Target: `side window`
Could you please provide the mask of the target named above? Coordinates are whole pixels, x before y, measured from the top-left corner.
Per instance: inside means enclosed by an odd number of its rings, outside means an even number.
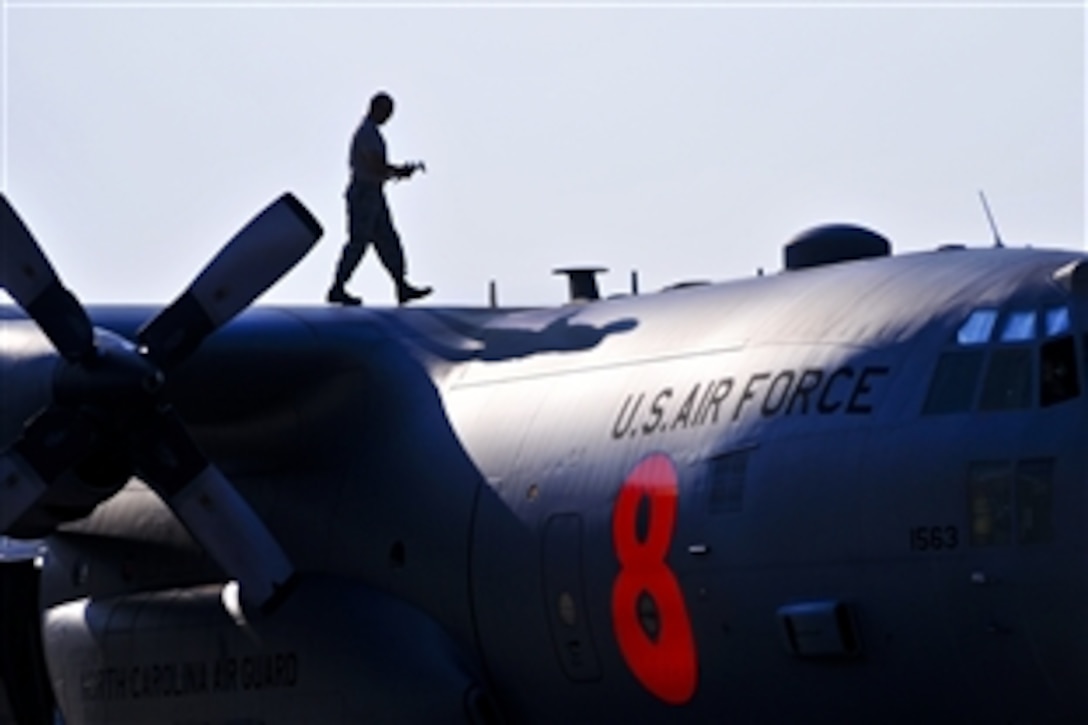
[[[970,543],[974,546],[984,546],[1005,545],[1012,542],[1012,492],[1013,472],[1011,463],[977,462],[970,466],[968,476],[968,506],[970,526]]]
[[[1017,465],[1016,482],[1016,509],[1017,539],[1018,543],[1027,545],[1051,541],[1053,537],[1052,511],[1053,507],[1053,467],[1054,463],[1052,459],[1036,459],[1022,461]]]
[[[983,388],[980,404],[980,409],[989,411],[1021,409],[1030,407],[1032,402],[1032,349],[1019,348],[997,349],[992,352]]]
[[[753,449],[748,449],[714,457],[709,460],[709,478],[708,509],[710,514],[736,513],[742,512],[749,457]]]
[[[935,414],[959,412],[970,410],[975,396],[984,358],[984,352],[980,350],[965,350],[945,353],[939,361],[929,389],[923,410],[923,414]]]
[[[1053,539],[1053,459],[1025,459],[1015,465],[1011,462],[975,462],[969,466],[967,488],[969,527],[969,539],[972,546],[985,547],[1013,544],[1030,545],[1048,542]]]
[[[1075,342],[1073,336],[1065,336],[1044,343],[1041,347],[1040,388],[1040,406],[1047,407],[1077,397],[1080,392],[1076,357]]]

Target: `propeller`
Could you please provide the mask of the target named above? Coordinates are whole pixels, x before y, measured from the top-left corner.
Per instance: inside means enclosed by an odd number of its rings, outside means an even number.
[[[54,379],[52,403],[26,423],[22,436],[0,455],[0,533],[37,536],[61,520],[85,513],[117,491],[133,475],[139,476],[158,494],[201,545],[239,585],[243,598],[259,607],[270,609],[287,593],[295,571],[285,553],[259,517],[217,467],[203,455],[165,395],[164,376],[191,355],[206,338],[246,308],[296,264],[323,234],[320,225],[296,198],[287,193],[266,208],[233,237],[178,298],[138,331],[136,344],[110,332],[94,329],[81,303],[63,285],[30,232],[8,201],[0,194],[0,283],[46,335],[61,357]]]
[[[0,195],[0,284],[35,322],[64,358],[71,361],[89,358],[94,350],[92,326],[80,303],[63,285],[27,228],[3,195]]]

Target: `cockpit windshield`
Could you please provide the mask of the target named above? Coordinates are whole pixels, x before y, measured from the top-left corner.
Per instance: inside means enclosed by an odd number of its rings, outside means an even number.
[[[1013,307],[1008,309],[980,308],[972,311],[958,328],[952,341],[939,358],[923,409],[923,414],[942,414],[973,410],[1000,411],[1052,406],[1079,397],[1081,387],[1077,348],[1069,307],[1062,305],[1052,305],[1043,308]]]

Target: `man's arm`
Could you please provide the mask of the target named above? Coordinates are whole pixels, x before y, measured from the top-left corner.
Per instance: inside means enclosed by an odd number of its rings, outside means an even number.
[[[410,162],[400,165],[394,165],[388,166],[388,170],[389,176],[386,178],[392,178],[397,180],[409,178],[418,171],[426,172],[425,163],[416,161],[417,162]]]
[[[358,156],[360,161],[371,174],[384,180],[399,180],[409,178],[418,171],[425,171],[425,165],[421,162],[409,162],[399,165],[389,164],[384,157],[374,152],[360,149]]]

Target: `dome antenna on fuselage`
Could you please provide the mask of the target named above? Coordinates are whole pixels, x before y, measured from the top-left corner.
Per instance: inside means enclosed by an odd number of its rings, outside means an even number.
[[[1005,245],[1002,239],[989,205],[984,191],[980,189],[978,193],[986,216],[993,235],[994,243],[994,247],[1002,249]]]

